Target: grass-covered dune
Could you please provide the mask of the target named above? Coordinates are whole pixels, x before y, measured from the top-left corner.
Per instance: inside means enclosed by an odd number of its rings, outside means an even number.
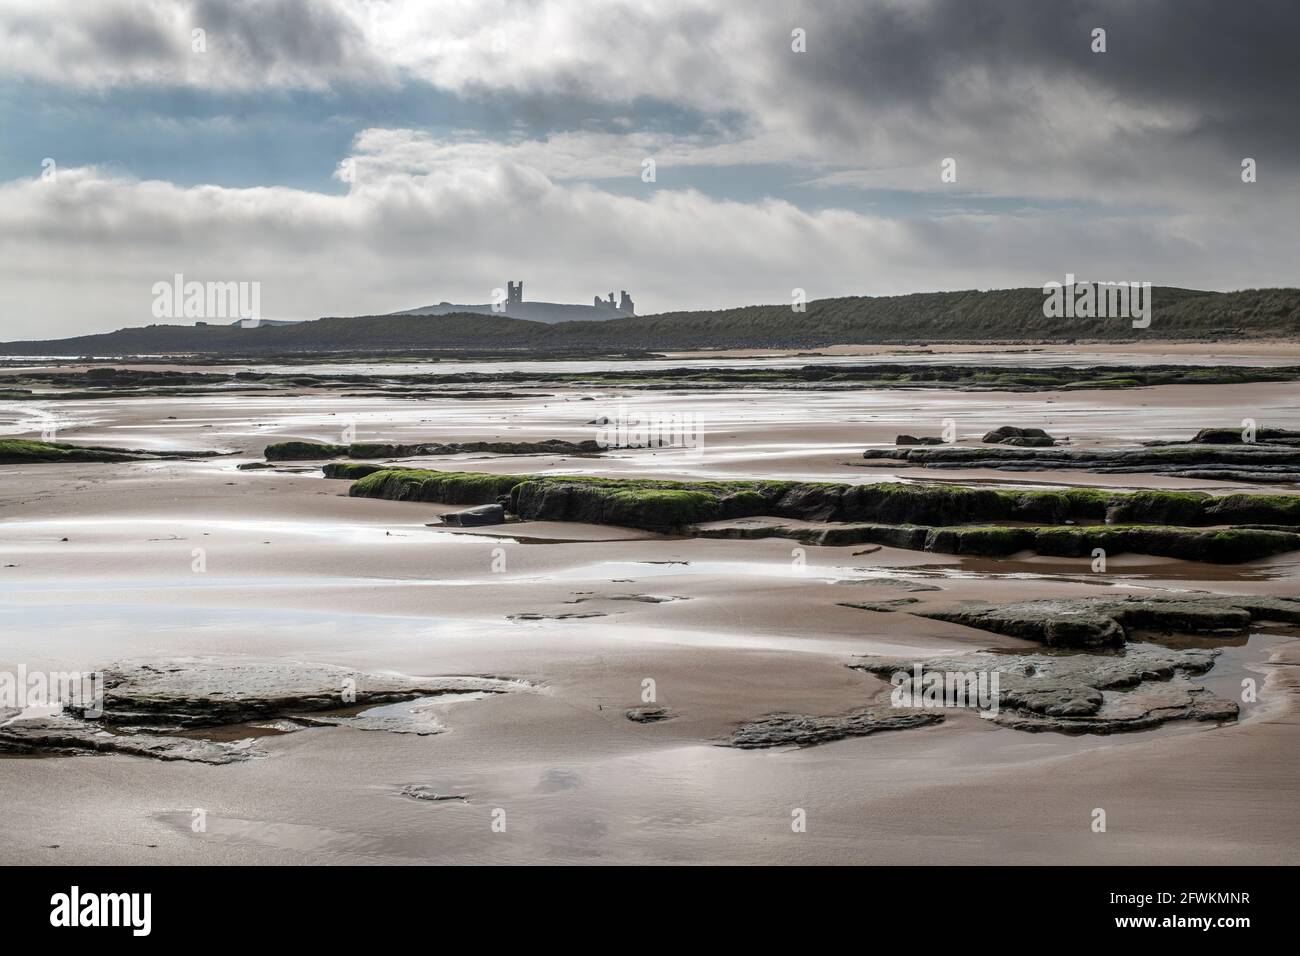
[[[22,439],[0,439],[0,464],[16,464],[62,462],[114,462],[186,457],[208,457],[218,453],[207,451],[150,451],[101,446],[89,446]]]
[[[1109,553],[1129,551],[1209,561],[1238,561],[1300,549],[1300,495],[1236,495],[1217,497],[1203,493],[1170,491],[1114,492],[1098,489],[1024,491],[892,483],[857,485],[779,481],[717,481],[683,482],[579,476],[537,476],[388,469],[374,471],[356,480],[348,492],[352,496],[471,505],[503,501],[509,511],[525,519],[620,525],[658,531],[673,531],[716,520],[765,516],[827,522],[825,529],[800,529],[796,536],[822,535],[815,543],[842,544],[869,541],[940,553],[1002,555],[1028,549],[1051,555],[1082,556],[1099,546]],[[1239,523],[1272,527],[1207,528]]]
[[[507,347],[527,351],[765,347],[808,348],[840,344],[942,342],[1209,339],[1291,339],[1300,335],[1300,289],[1284,288],[1215,292],[1162,287],[1151,289],[1152,323],[1139,333],[1124,319],[1066,319],[1044,316],[1042,288],[919,293],[884,297],[845,297],[810,301],[804,312],[793,312],[788,302],[711,311],[695,311],[547,324],[494,314],[460,313],[436,316],[403,314],[325,318],[288,326],[265,327],[155,325],[64,339],[0,343],[0,355],[65,355],[252,354],[257,352],[352,351],[380,352],[419,349],[486,349]]]

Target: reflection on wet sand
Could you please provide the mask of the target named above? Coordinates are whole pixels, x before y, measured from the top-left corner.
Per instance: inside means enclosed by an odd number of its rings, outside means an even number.
[[[1079,446],[1120,447],[1151,439],[1183,439],[1204,425],[1235,425],[1245,409],[1272,426],[1300,428],[1292,384],[1234,386],[1231,411],[1217,386],[1168,386],[1130,391],[947,394],[940,391],[572,391],[470,402],[259,394],[50,402],[61,440],[143,448],[215,448],[232,456],[196,461],[12,466],[0,469],[0,667],[106,667],[114,662],[258,656],[385,674],[502,676],[530,682],[537,692],[387,704],[343,716],[377,724],[424,721],[438,733],[369,733],[360,725],[289,732],[268,722],[246,730],[266,757],[211,767],[122,755],[3,761],[0,850],[12,862],[755,862],[1282,862],[1294,859],[1300,763],[1293,629],[1267,623],[1244,635],[1143,636],[1141,646],[1219,652],[1211,669],[1188,680],[1241,708],[1224,726],[1175,720],[1156,729],[1106,737],[1023,733],[959,712],[937,724],[797,749],[746,752],[722,746],[741,725],[771,714],[840,715],[888,702],[889,683],[844,665],[869,654],[920,660],[997,649],[1021,655],[1044,651],[1032,642],[907,613],[911,603],[1223,594],[1296,595],[1300,566],[1294,555],[1230,566],[1119,554],[1099,576],[1082,560],[1015,555],[1005,559],[942,556],[888,548],[799,546],[794,540],[707,540],[553,522],[506,524],[487,533],[439,529],[442,505],[355,499],[311,469],[238,471],[273,440],[335,441],[352,424],[358,441],[587,439],[599,413],[622,402],[657,411],[689,410],[704,424],[704,453],[623,449],[599,459],[465,455],[416,464],[494,472],[699,478],[774,477],[859,483],[899,479],[1034,487],[1068,484],[1237,491],[1297,490],[1139,475],[930,473],[860,467],[864,448],[891,446],[897,433],[934,433],[951,417],[963,442],[1005,423],[1045,428]],[[1086,353],[964,352],[878,356],[873,360],[1083,365]],[[0,434],[30,435],[47,416],[29,402],[0,404]],[[1089,832],[1087,810],[1102,804],[1123,824],[1105,844]],[[1106,362],[1206,361],[1205,354],[1167,357],[1098,350]],[[1216,357],[1216,361],[1291,365],[1294,355]],[[672,720],[634,722],[628,710],[667,707]],[[809,808],[809,833],[790,833],[790,808]],[[500,365],[441,363],[438,371],[490,371]],[[190,830],[192,808],[207,810],[206,837]],[[506,810],[509,838],[491,831],[493,809]],[[785,356],[781,362],[862,361]]]

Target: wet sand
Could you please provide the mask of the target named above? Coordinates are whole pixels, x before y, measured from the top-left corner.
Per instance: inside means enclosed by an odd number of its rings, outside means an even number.
[[[0,433],[30,435],[43,410],[61,419],[60,440],[150,448],[216,448],[231,456],[200,461],[0,467],[0,668],[94,669],[115,660],[258,654],[407,675],[482,674],[534,680],[541,692],[451,703],[439,716],[449,730],[433,738],[326,727],[258,738],[268,757],[218,767],[124,756],[0,759],[0,860],[17,863],[724,862],[935,863],[1295,863],[1300,856],[1300,737],[1297,733],[1297,640],[1275,628],[1229,650],[1204,680],[1229,697],[1244,674],[1261,682],[1260,702],[1230,726],[1172,723],[1156,731],[1103,737],[1025,734],[955,712],[943,724],[800,749],[744,751],[719,746],[739,723],[778,711],[835,715],[882,699],[887,683],[844,666],[855,654],[934,655],[991,647],[1034,649],[1037,645],[943,622],[840,605],[905,597],[990,600],[1194,592],[1296,595],[1300,562],[1294,555],[1232,567],[1131,556],[1112,558],[1106,575],[1061,558],[964,559],[883,548],[800,548],[791,542],[685,539],[605,527],[530,522],[467,533],[428,526],[446,506],[346,498],[347,485],[304,470],[237,471],[271,440],[334,440],[352,423],[358,440],[593,438],[590,420],[618,405],[697,413],[706,428],[703,451],[628,451],[603,459],[465,456],[428,462],[432,467],[632,475],[937,480],[1266,491],[1267,486],[1083,473],[926,472],[861,467],[861,451],[904,432],[935,434],[949,416],[967,440],[998,424],[1037,425],[1086,445],[1118,446],[1254,417],[1273,426],[1300,427],[1293,384],[1237,387],[1185,386],[1080,394],[900,392],[578,392],[474,402],[263,395],[0,404]],[[674,719],[646,725],[626,720],[648,677]],[[424,784],[465,801],[422,802],[400,795],[406,784]],[[1107,833],[1092,833],[1092,810],[1107,810]],[[806,811],[807,833],[791,832],[793,810]],[[206,811],[206,832],[191,829],[194,809]],[[493,832],[495,810],[505,811],[506,832]]]

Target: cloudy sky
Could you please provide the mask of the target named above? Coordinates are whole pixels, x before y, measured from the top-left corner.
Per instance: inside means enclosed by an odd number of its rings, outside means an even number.
[[[151,323],[152,285],[179,272],[192,281],[260,281],[263,316],[282,319],[392,311],[444,300],[481,303],[509,279],[525,279],[526,298],[589,303],[592,294],[629,288],[641,313],[786,301],[796,286],[812,297],[1038,285],[1063,276],[1223,289],[1300,284],[1300,67],[1295,48],[1300,8],[1294,0],[824,0],[807,4],[756,0],[7,0],[0,4],[0,339],[42,338]],[[1256,160],[1257,182],[1241,181],[1245,157]],[[955,159],[956,182],[942,182],[941,162]],[[1093,52],[1095,29],[1105,29],[1105,53]]]

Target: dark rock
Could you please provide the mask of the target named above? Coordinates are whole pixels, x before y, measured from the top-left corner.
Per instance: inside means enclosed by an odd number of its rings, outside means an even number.
[[[985,443],[994,444],[1005,444],[1029,447],[1047,447],[1055,445],[1055,439],[1043,430],[1036,428],[1023,429],[1012,426],[1003,426],[985,434],[981,440]]]
[[[910,524],[837,523],[817,525],[790,525],[775,521],[755,521],[749,524],[718,527],[696,526],[691,530],[697,537],[751,539],[780,537],[818,546],[846,546],[868,543],[934,553],[992,557],[1005,557],[1025,550],[1058,557],[1087,557],[1098,547],[1110,554],[1135,553],[1215,563],[1238,563],[1300,549],[1300,534],[1287,530],[1237,528],[1225,530],[1153,526],[1122,527],[1071,525],[1056,527],[975,526],[938,527]]]
[[[330,712],[452,695],[493,694],[526,689],[526,684],[497,678],[467,677],[418,678],[363,673],[344,668],[279,659],[226,657],[177,659],[157,664],[121,663],[104,669],[102,711],[97,717],[85,703],[65,702],[61,713],[50,716],[0,713],[0,752],[31,754],[123,753],[169,760],[226,763],[259,755],[251,740],[219,741],[192,736],[195,730],[245,724],[265,724],[284,717],[308,725],[336,725],[350,722],[359,729],[381,729],[415,733],[436,733],[440,728],[420,717],[405,721],[399,715],[370,719],[365,712],[354,716],[333,716]]]
[[[412,799],[429,802],[467,802],[467,798],[462,795],[439,793],[432,786],[421,784],[408,784],[401,788],[400,795]]]
[[[1191,439],[1191,443],[1208,444],[1246,444],[1242,428],[1214,428],[1203,428]],[[1277,428],[1257,428],[1254,437],[1255,443],[1291,445],[1300,445],[1300,430],[1293,430]]]
[[[1253,621],[1270,621],[1289,624],[1300,624],[1300,599],[1253,596],[1187,596],[1176,598],[1084,598],[992,604],[966,602],[955,607],[914,611],[917,615],[1056,646],[1071,647],[1119,646],[1131,639],[1131,633],[1139,631],[1189,635],[1207,634],[1232,635],[1245,634]]]
[[[548,439],[540,442],[433,442],[411,443],[357,442],[346,445],[297,441],[280,442],[265,446],[264,457],[269,461],[292,460],[316,460],[338,457],[345,457],[357,459],[431,457],[470,453],[482,453],[508,455],[532,455],[545,454],[583,456],[598,455],[603,451],[595,440],[585,440],[576,443],[557,439]]]
[[[1239,707],[1187,678],[1211,669],[1218,651],[1174,651],[1155,648],[1128,648],[1121,654],[1009,654],[979,652],[946,659],[930,659],[920,662],[899,658],[864,658],[850,666],[888,680],[896,673],[981,674],[998,675],[996,715],[988,718],[998,725],[1031,732],[1046,731],[1103,734],[1150,729],[1173,720],[1235,721]],[[899,708],[898,713],[916,713],[912,708]]]
[[[859,710],[844,715],[812,716],[785,713],[773,714],[744,724],[732,734],[726,745],[742,749],[761,749],[783,746],[810,746],[851,737],[864,736],[883,731],[902,730],[934,724],[943,720],[942,715],[934,713],[905,713],[901,711],[875,708]]]
[[[625,712],[625,717],[630,721],[638,723],[653,723],[671,719],[676,716],[667,707],[640,707],[630,709]]]
[[[475,527],[504,524],[505,520],[505,509],[499,504],[489,504],[441,515],[442,524],[455,527]]]
[[[862,457],[869,461],[896,461],[928,468],[988,468],[1011,471],[1047,471],[1059,469],[1074,469],[1103,474],[1161,474],[1179,477],[1199,477],[1279,483],[1290,481],[1300,472],[1300,443],[1151,443],[1140,448],[1107,449],[1101,448],[1009,447],[1006,441],[993,448],[949,445],[937,448],[866,449]]]
[[[940,445],[945,443],[942,438],[930,436],[919,437],[903,434],[896,436],[895,444],[899,446],[931,445]]]
[[[919,599],[909,597],[877,602],[854,603],[850,602],[841,602],[840,606],[885,613],[892,612],[919,603]]]

